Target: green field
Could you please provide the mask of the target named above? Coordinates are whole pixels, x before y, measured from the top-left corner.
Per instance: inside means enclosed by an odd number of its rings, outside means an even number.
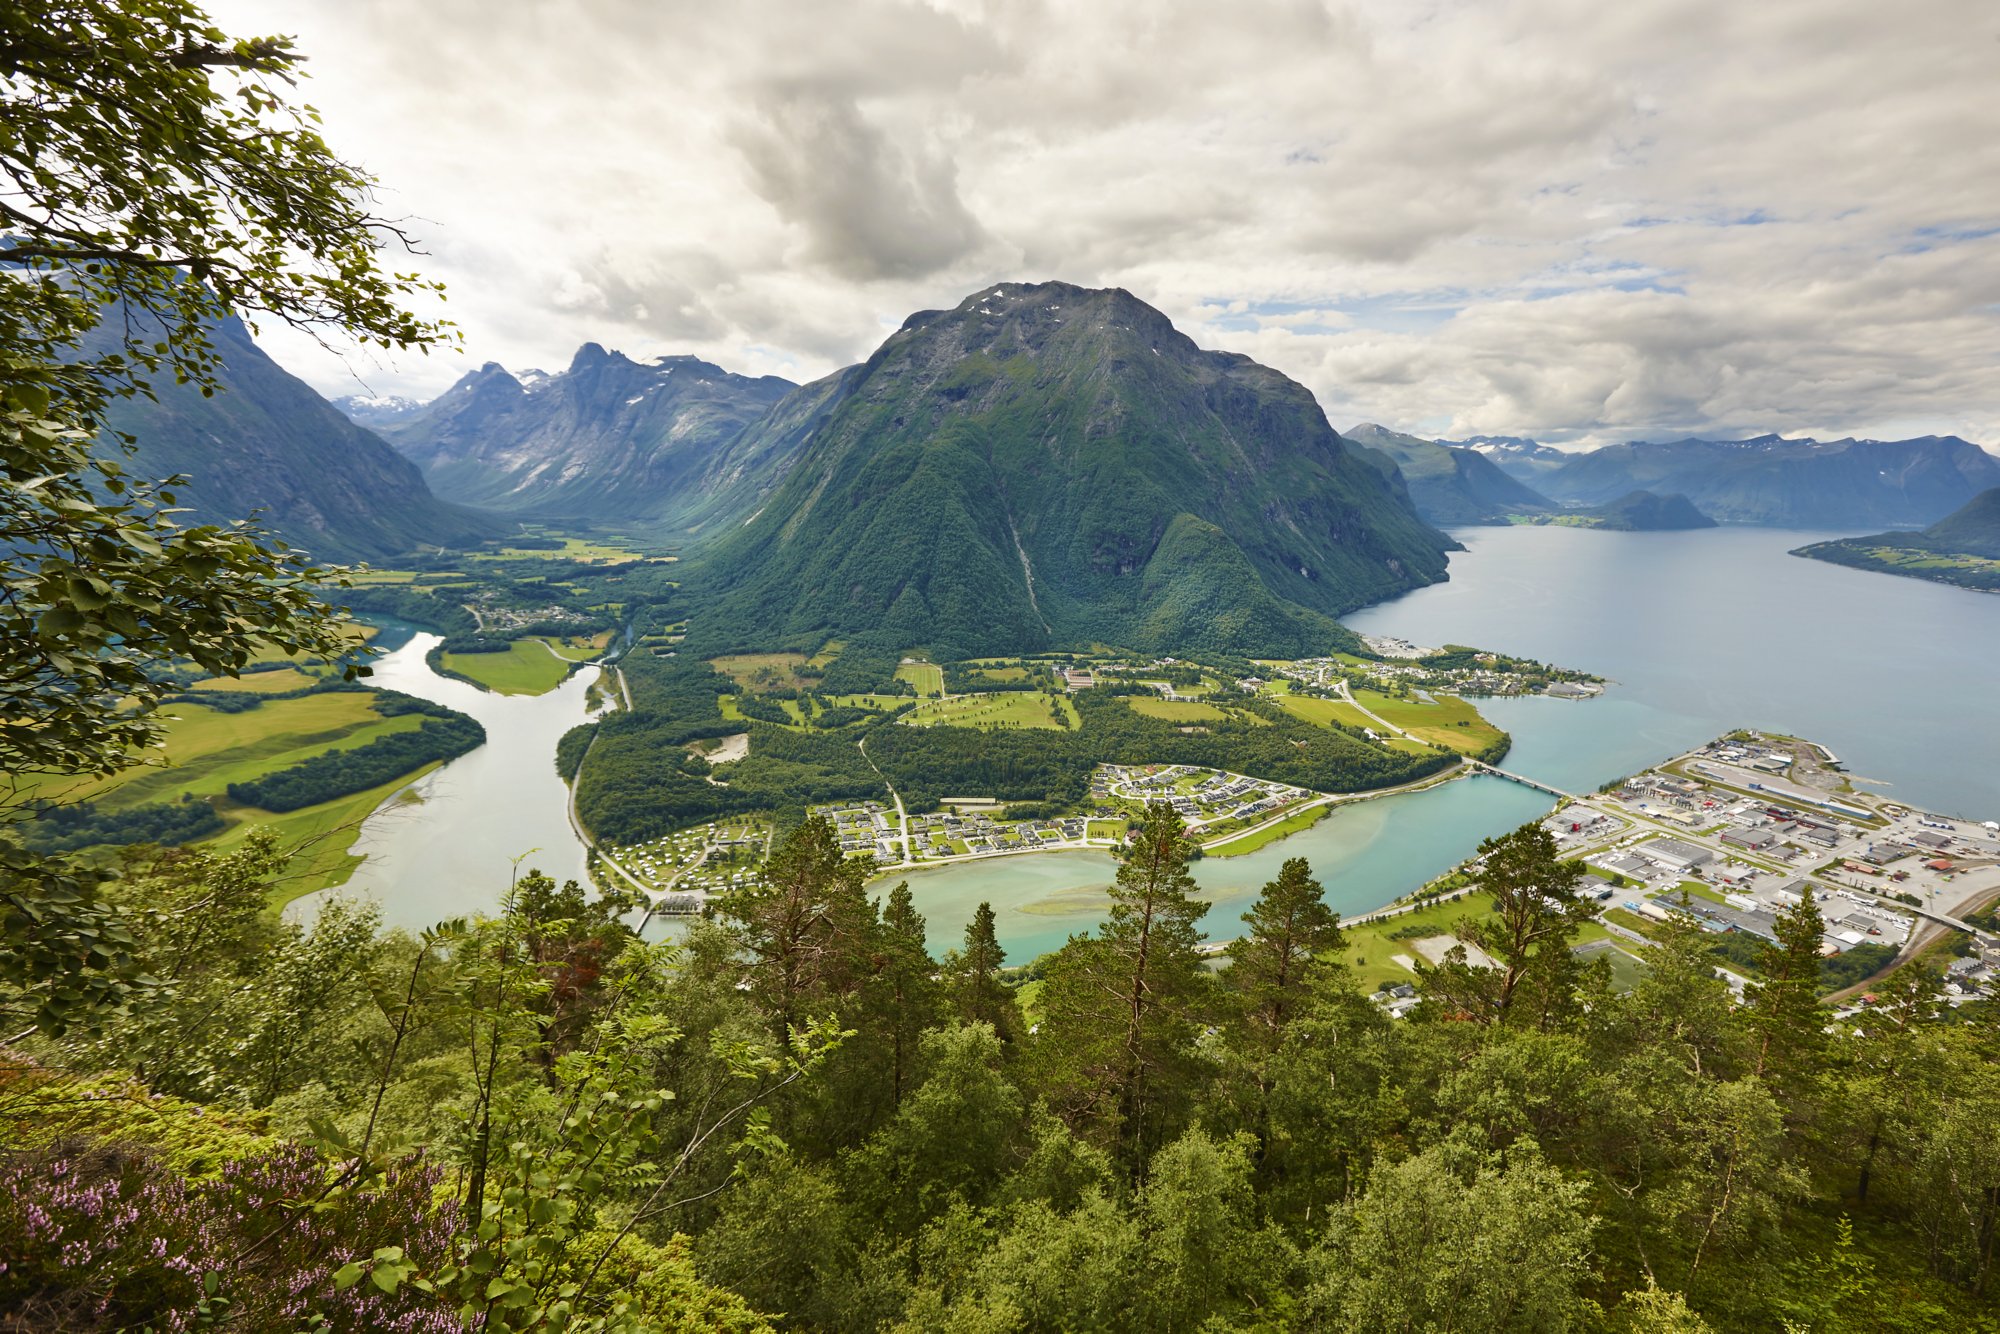
[[[1193,701],[1169,700],[1145,696],[1129,696],[1126,700],[1133,711],[1143,715],[1179,723],[1203,723],[1223,720],[1227,715],[1214,705]]]
[[[195,691],[212,691],[254,693],[281,693],[310,687],[319,681],[321,677],[290,667],[247,673],[239,677],[214,677],[195,682],[189,689]]]
[[[1402,729],[1419,740],[1464,753],[1478,752],[1501,739],[1505,734],[1483,718],[1471,703],[1457,696],[1433,695],[1430,703],[1414,699],[1403,699],[1363,690],[1355,692],[1357,702],[1384,721]]]
[[[517,560],[555,560],[585,563],[615,563],[643,559],[670,561],[678,558],[655,556],[617,544],[617,538],[610,541],[594,541],[566,536],[561,550],[544,550],[510,547],[496,551],[470,554],[469,559],[476,561]]]
[[[423,723],[420,715],[383,718],[372,709],[370,693],[342,691],[271,701],[243,713],[224,713],[188,702],[163,707],[168,724],[162,764],[145,765],[104,779],[75,781],[45,780],[39,785],[46,795],[67,800],[92,800],[108,811],[176,799],[185,792],[210,801],[229,826],[207,844],[225,850],[239,845],[257,826],[275,829],[283,846],[307,844],[273,891],[274,904],[345,880],[359,860],[349,853],[361,820],[395,790],[436,766],[430,764],[371,790],[281,815],[238,803],[227,797],[228,784],[256,779],[326,751],[357,748],[385,734],[413,730]]]
[[[730,655],[709,659],[709,665],[719,672],[729,676],[745,689],[755,691],[811,689],[816,683],[813,679],[799,676],[796,669],[809,663],[805,655],[797,653],[767,653]]]
[[[954,696],[947,700],[933,699],[919,705],[901,721],[914,726],[945,725],[976,728],[995,728],[1006,727],[1054,730],[1073,729],[1079,724],[1074,709],[1066,698],[1053,697],[1043,692],[1015,691]],[[1058,726],[1051,714],[1051,707],[1062,710],[1067,723]]]
[[[1403,954],[1422,961],[1410,936],[1391,936],[1412,927],[1424,927],[1423,935],[1452,935],[1452,925],[1464,917],[1485,915],[1491,911],[1491,896],[1475,894],[1406,914],[1343,929],[1346,943],[1340,960],[1353,970],[1356,981],[1367,991],[1375,991],[1382,982],[1415,982],[1415,973],[1392,961],[1392,955]]]
[[[573,660],[563,657],[542,639],[514,640],[506,653],[443,653],[442,661],[444,668],[474,681],[499,694],[514,695],[539,695],[556,687],[568,676]]]
[[[1329,805],[1319,805],[1293,814],[1270,826],[1220,844],[1204,846],[1204,854],[1209,857],[1238,855],[1254,851],[1272,842],[1310,827],[1333,808]]]
[[[1380,731],[1376,724],[1358,709],[1345,701],[1292,694],[1278,696],[1276,702],[1286,711],[1317,726],[1330,726],[1337,723],[1349,727]]]
[[[898,665],[894,678],[911,683],[920,696],[943,696],[943,670],[934,664],[925,662],[906,662]]]

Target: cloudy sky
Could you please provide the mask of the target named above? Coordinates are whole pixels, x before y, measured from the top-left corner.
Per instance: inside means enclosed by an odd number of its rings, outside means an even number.
[[[633,0],[218,0],[212,10],[232,32],[297,34],[333,144],[384,181],[384,210],[414,218],[463,334],[462,350],[424,358],[338,360],[274,335],[266,346],[325,392],[434,393],[483,360],[556,369],[587,339],[639,356],[692,351],[741,371],[811,378],[864,356],[912,310],[950,305],[993,281],[1053,279],[1130,288],[1205,344],[1249,353],[1309,385],[1337,427],[1368,419],[1430,434],[1509,433],[1587,442],[1690,430],[1892,436],[1944,430],[2000,445],[2000,8],[1977,0],[1521,0],[1517,3],[833,0],[725,5]]]

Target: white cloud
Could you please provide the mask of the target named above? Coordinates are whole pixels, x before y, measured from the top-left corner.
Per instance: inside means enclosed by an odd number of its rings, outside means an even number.
[[[215,13],[234,32],[296,32],[316,74],[308,90],[338,147],[383,178],[388,206],[418,219],[425,271],[448,282],[465,353],[356,363],[372,388],[433,391],[479,361],[558,366],[586,339],[645,355],[688,350],[742,370],[811,377],[863,356],[911,310],[950,304],[995,280],[1052,278],[1129,287],[1205,343],[1256,355],[1309,384],[1337,423],[1373,418],[1411,429],[1597,439],[1688,428],[1885,433],[1935,428],[2000,443],[2000,102],[1989,89],[2000,11],[1965,0],[1888,7],[1871,0],[1554,0],[1217,4],[1184,0],[859,0],[834,6],[786,0],[735,8],[625,0],[533,5],[471,0],[224,0]],[[348,369],[273,333],[271,349],[329,393],[354,389]]]

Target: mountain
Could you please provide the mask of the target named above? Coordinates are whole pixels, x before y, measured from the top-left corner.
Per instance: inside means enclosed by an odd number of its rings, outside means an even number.
[[[2000,484],[2000,459],[1957,437],[1928,437],[1888,442],[1847,439],[1825,442],[1768,435],[1740,441],[1689,439],[1612,445],[1578,456],[1536,478],[1535,485],[1549,497],[1569,504],[1601,505],[1635,490],[1684,494],[1706,514],[1722,522],[1786,527],[1848,529],[1928,524],[1953,511],[1981,491]]]
[[[798,427],[798,454],[762,505],[710,547],[694,590],[705,603],[689,641],[701,648],[813,645],[832,635],[961,655],[1103,641],[1143,649],[1212,646],[1294,653],[1350,641],[1332,615],[1443,578],[1451,540],[1422,522],[1397,474],[1384,472],[1342,441],[1305,388],[1241,355],[1204,351],[1130,293],[1047,283],[990,287],[948,311],[923,311],[826,391],[815,422]]]
[[[1922,530],[1883,533],[1810,545],[1796,550],[1792,554],[1887,573],[1899,574],[1988,591],[2000,591],[2000,486],[1981,493],[1962,508]]]
[[[216,394],[206,398],[194,387],[156,384],[157,401],[140,398],[116,401],[108,416],[109,426],[137,437],[136,473],[149,477],[185,473],[191,480],[175,494],[198,521],[220,522],[243,518],[260,509],[264,524],[317,558],[340,561],[389,558],[425,547],[471,545],[513,530],[512,522],[442,502],[429,490],[419,470],[378,436],[350,421],[306,384],[286,372],[258,348],[241,322],[232,318],[212,328],[209,335],[223,362]],[[89,356],[109,350],[114,339],[109,319],[83,346]]]
[[[425,401],[399,395],[347,395],[331,400],[332,405],[352,422],[365,428],[376,431],[399,424],[425,407]]]
[[[421,466],[440,496],[538,518],[561,520],[656,520],[685,500],[723,449],[765,418],[797,386],[781,378],[737,376],[691,356],[670,356],[640,363],[593,343],[583,345],[563,373],[513,375],[495,362],[469,373],[436,400],[384,429],[389,439]]]
[[[1439,445],[1468,451],[1486,458],[1511,477],[1529,486],[1535,486],[1539,478],[1561,467],[1576,456],[1524,437],[1477,435],[1461,440],[1438,440]]]
[[[1686,496],[1678,493],[1666,495],[1641,490],[1631,492],[1607,504],[1584,512],[1595,527],[1623,531],[1670,531],[1718,527],[1716,521],[1700,511]]]
[[[1983,492],[1959,510],[1923,530],[1924,545],[1932,549],[2000,560],[2000,487]]]
[[[1481,450],[1451,447],[1368,423],[1344,431],[1343,438],[1384,458],[1400,471],[1421,517],[1437,526],[1500,523],[1510,514],[1541,513],[1558,509],[1551,501],[1506,473]]]

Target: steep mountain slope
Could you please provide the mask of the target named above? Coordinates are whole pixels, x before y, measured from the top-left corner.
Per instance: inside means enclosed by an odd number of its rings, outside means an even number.
[[[1936,550],[1955,552],[2000,560],[2000,486],[1981,493],[1961,509],[1925,529],[1922,534],[1925,544]]]
[[[963,654],[1093,640],[1151,649],[1211,645],[1291,653],[1342,639],[1332,614],[1444,577],[1444,553],[1455,544],[1419,519],[1401,482],[1345,446],[1306,389],[1243,356],[1201,351],[1162,315],[1128,294],[1052,283],[991,287],[949,311],[920,312],[838,385],[788,474],[756,513],[717,539],[698,586],[708,605],[689,638],[698,647],[805,644],[837,634]]]
[[[447,498],[548,519],[649,519],[658,517],[748,427],[759,422],[797,386],[781,378],[737,376],[692,356],[673,356],[641,364],[593,343],[580,348],[568,369],[558,374],[514,376],[496,363],[487,363],[420,410],[383,428],[389,439],[423,467],[434,488]]]
[[[1509,514],[1549,512],[1557,508],[1550,500],[1509,475],[1483,453],[1472,449],[1456,449],[1369,423],[1345,431],[1342,438],[1384,457],[1400,470],[1420,515],[1434,525],[1502,523]]]
[[[154,477],[185,472],[192,480],[176,494],[199,521],[228,521],[262,510],[265,524],[320,559],[384,559],[425,547],[469,545],[514,530],[513,522],[442,502],[431,493],[418,469],[373,433],[352,423],[306,384],[286,372],[258,348],[241,322],[230,319],[210,334],[223,360],[220,390],[211,398],[188,386],[156,385],[157,401],[124,400],[112,408],[109,424],[138,438],[137,472]],[[109,346],[110,332],[103,332],[84,346],[92,354]]]
[[[1928,524],[1957,509],[1982,490],[2000,484],[2000,460],[1958,437],[1928,437],[1890,442],[1846,439],[1828,442],[1765,436],[1743,441],[1684,440],[1619,444],[1578,456],[1537,480],[1537,487],[1557,501],[1598,506],[1636,489],[1683,493],[1706,514],[1723,522],[1811,528],[1853,528]]]

